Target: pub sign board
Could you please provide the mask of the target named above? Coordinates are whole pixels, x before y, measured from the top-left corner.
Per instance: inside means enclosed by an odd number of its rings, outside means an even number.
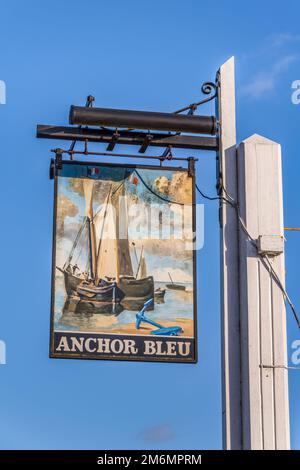
[[[51,324],[50,357],[177,362],[196,362],[196,296],[194,176],[190,176],[186,169],[171,167],[103,164],[65,161],[60,170],[56,170],[55,181]]]

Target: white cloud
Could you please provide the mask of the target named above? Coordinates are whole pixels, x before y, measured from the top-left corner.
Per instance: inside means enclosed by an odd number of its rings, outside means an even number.
[[[248,97],[256,99],[260,98],[268,92],[272,91],[275,87],[282,74],[289,69],[290,65],[297,61],[299,59],[298,55],[294,54],[290,54],[278,60],[273,65],[268,71],[261,72],[257,74],[247,83],[241,88],[241,94]]]
[[[273,74],[278,74],[283,72],[287,70],[291,64],[297,61],[299,57],[295,54],[290,54],[281,59],[277,62],[274,65],[273,70]]]
[[[257,99],[270,94],[276,88],[281,77],[289,68],[292,64],[299,60],[299,56],[297,48],[300,41],[300,34],[294,34],[290,32],[278,32],[267,37],[259,47],[242,55],[241,60],[244,65],[243,67],[248,75],[248,77],[240,88],[241,95],[253,99]],[[248,70],[251,70],[250,75]]]
[[[282,46],[300,41],[300,35],[298,34],[294,34],[287,32],[283,32],[285,33],[277,33],[272,35],[268,37],[268,41],[271,47],[280,47]]]
[[[275,83],[274,79],[266,76],[260,76],[262,77],[253,78],[253,80],[249,82],[249,83],[242,87],[241,91],[243,95],[246,95],[254,98],[258,98],[264,94],[264,93],[273,89],[275,85]]]

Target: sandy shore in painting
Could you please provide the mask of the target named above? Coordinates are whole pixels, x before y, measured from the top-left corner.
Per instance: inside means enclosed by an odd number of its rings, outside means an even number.
[[[148,335],[152,333],[150,332],[156,329],[156,328],[150,325],[144,324],[140,325],[142,326],[137,331],[135,323],[127,323],[129,324],[117,325],[115,329],[113,326],[110,329],[110,333],[127,334],[144,335]],[[180,336],[194,337],[194,327],[193,320],[184,318],[178,318],[174,321],[167,321],[163,318],[162,320],[155,318],[155,322],[164,326],[164,327],[179,326],[183,328],[184,332]]]

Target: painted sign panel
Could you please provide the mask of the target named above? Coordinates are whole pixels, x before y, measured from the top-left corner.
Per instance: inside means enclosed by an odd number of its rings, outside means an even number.
[[[194,235],[194,179],[185,169],[124,165],[115,165],[73,162],[64,162],[61,170],[57,170],[55,178],[54,240],[53,249],[52,300],[50,357],[183,362],[196,362],[196,305]]]

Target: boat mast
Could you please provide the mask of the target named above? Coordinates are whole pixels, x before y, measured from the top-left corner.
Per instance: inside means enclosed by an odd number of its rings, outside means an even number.
[[[90,264],[91,277],[94,282],[96,282],[96,262],[97,258],[96,247],[96,238],[95,227],[93,221],[94,217],[93,216],[93,194],[94,180],[84,180],[83,183],[85,197],[86,203],[86,215],[88,223],[89,256]]]
[[[105,223],[105,221],[107,214],[108,205],[111,193],[112,188],[112,184],[111,183],[110,188],[107,197],[105,205],[105,209],[102,226],[101,229],[101,233],[99,238],[99,242],[97,251],[96,260],[96,264],[97,268],[96,269],[96,273],[97,279],[99,279],[98,266],[98,259],[99,261],[101,247],[104,229]]]
[[[134,277],[133,273],[128,236],[128,229],[127,210],[125,196],[125,190],[124,186],[125,182],[125,178],[123,182],[112,194],[111,200],[115,210],[116,218],[116,231],[117,253],[117,282],[119,282],[120,277],[123,276]]]
[[[92,232],[91,225],[91,221],[88,217],[88,232],[89,250],[89,265],[91,276],[92,279],[95,280],[93,264],[92,244]]]
[[[135,246],[135,244],[136,243],[132,242],[133,249],[137,265],[139,264],[139,260],[137,254]]]
[[[169,277],[172,283],[173,284],[174,284],[173,280],[169,272],[168,273]]]
[[[136,279],[138,276],[141,265],[141,263],[143,255],[144,246],[142,246],[141,253],[140,252],[140,257],[138,265],[136,275]]]

